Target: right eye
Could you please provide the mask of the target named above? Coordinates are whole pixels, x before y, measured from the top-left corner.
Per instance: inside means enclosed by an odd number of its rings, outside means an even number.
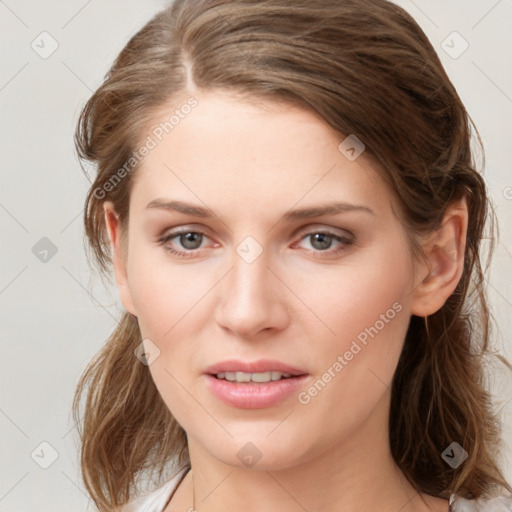
[[[208,238],[204,233],[198,231],[183,229],[180,230],[166,233],[158,239],[159,245],[163,245],[165,250],[178,257],[193,257],[202,246],[203,241]],[[177,242],[171,243],[175,238]],[[178,244],[178,248],[174,247]]]

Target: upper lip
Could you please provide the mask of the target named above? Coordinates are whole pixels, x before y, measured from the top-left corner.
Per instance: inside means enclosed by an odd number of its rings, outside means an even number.
[[[295,376],[303,375],[307,373],[305,371],[279,361],[271,360],[246,361],[236,360],[227,360],[215,364],[208,367],[205,371],[206,374],[215,375],[222,372],[233,372],[256,373],[264,373],[270,371],[275,371],[283,373],[288,373]]]

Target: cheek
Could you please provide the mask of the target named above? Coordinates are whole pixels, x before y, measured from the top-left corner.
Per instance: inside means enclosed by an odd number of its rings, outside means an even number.
[[[372,409],[391,383],[400,355],[410,319],[408,300],[410,293],[411,260],[406,248],[400,251],[395,244],[395,251],[383,250],[359,261],[357,265],[345,266],[330,270],[321,280],[312,275],[302,280],[298,294],[322,322],[308,312],[306,329],[309,346],[303,346],[303,353],[311,353],[311,360],[316,372],[314,376],[316,384],[304,390],[300,403],[312,405],[311,411],[316,409],[319,414],[310,417],[311,421],[333,413],[336,418],[338,413],[330,407],[335,403],[349,405],[353,416],[359,420]],[[321,343],[316,343],[311,351],[311,339],[321,339]],[[346,416],[346,408],[336,410]],[[322,287],[317,284],[322,281],[327,284]]]
[[[182,322],[187,325],[194,324],[198,325],[201,308],[197,307],[205,293],[211,286],[210,282],[212,278],[208,268],[201,267],[200,273],[194,265],[172,263],[162,247],[134,250],[130,255],[128,266],[130,289],[133,302],[139,318],[139,323],[143,336],[160,340],[167,339],[173,335],[176,327]]]
[[[187,420],[191,418],[203,417],[204,411],[191,397],[189,392],[194,374],[194,365],[198,352],[197,341],[203,338],[200,333],[208,318],[208,314],[204,309],[206,302],[201,300],[211,285],[206,277],[207,273],[194,271],[192,265],[179,265],[168,261],[164,249],[158,249],[134,251],[129,261],[130,289],[138,317],[139,328],[143,339],[149,339],[158,349],[158,357],[150,364],[149,369],[153,380],[164,402],[175,418],[183,426],[188,426]]]
[[[358,339],[362,343],[377,336],[402,341],[396,334],[403,332],[404,325],[408,325],[409,319],[407,313],[411,282],[411,264],[410,257],[406,249],[389,251],[384,247],[366,254],[360,258],[356,255],[342,265],[302,272],[294,291],[307,307],[297,322],[306,323],[309,329],[314,329],[326,341],[322,345],[338,350],[348,349],[351,340]],[[287,279],[293,281],[290,273]]]

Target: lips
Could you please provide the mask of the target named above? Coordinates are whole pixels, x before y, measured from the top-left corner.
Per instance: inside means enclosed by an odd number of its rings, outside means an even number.
[[[309,376],[306,372],[296,367],[278,361],[266,360],[247,362],[236,360],[231,360],[215,364],[207,368],[205,372],[206,383],[212,394],[226,404],[241,409],[261,409],[277,405],[294,394],[298,393]],[[240,371],[244,374],[263,374],[275,372],[285,374],[286,378],[258,383],[253,380],[249,382],[231,381],[217,377],[230,373],[240,376]]]

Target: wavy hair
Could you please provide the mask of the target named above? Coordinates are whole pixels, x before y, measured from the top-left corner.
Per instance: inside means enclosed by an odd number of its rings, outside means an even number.
[[[280,0],[176,0],[131,38],[81,112],[74,140],[80,159],[94,163],[97,171],[85,201],[84,223],[91,256],[102,272],[109,272],[111,257],[103,212],[103,201],[112,200],[124,230],[128,221],[130,189],[138,168],[125,169],[144,135],[143,131],[159,108],[191,90],[226,90],[254,101],[289,102],[314,112],[341,134],[355,134],[378,161],[400,207],[400,218],[409,236],[414,256],[420,256],[418,236],[437,229],[447,207],[458,198],[466,197],[469,217],[462,278],[442,308],[427,318],[412,317],[393,382],[389,428],[392,455],[416,490],[440,497],[451,491],[475,499],[502,486],[512,491],[499,469],[500,422],[486,386],[485,362],[490,354],[491,315],[486,299],[481,241],[488,237],[488,262],[495,237],[495,220],[483,177],[478,171],[471,148],[473,123],[426,35],[406,11],[387,0]],[[79,380],[72,409],[81,437],[81,467],[85,486],[101,512],[130,501],[142,476],[157,470],[160,479],[169,461],[188,462],[186,435],[163,402],[148,371],[132,354],[142,340],[136,319],[126,314]],[[440,455],[455,440],[468,451],[468,459],[453,470]]]

